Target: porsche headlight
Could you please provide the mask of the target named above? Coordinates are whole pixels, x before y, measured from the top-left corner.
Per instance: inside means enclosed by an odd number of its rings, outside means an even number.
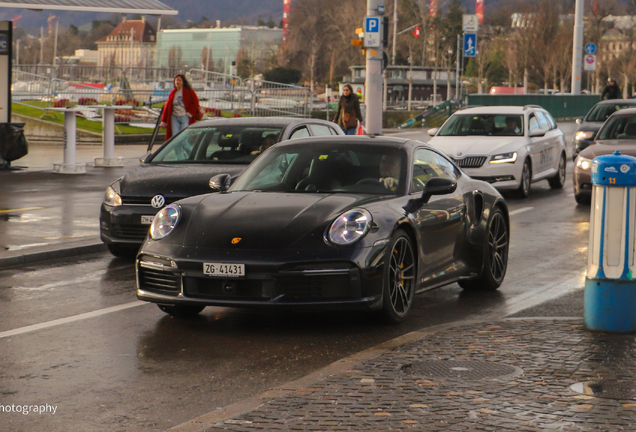
[[[577,159],[576,166],[584,170],[588,170],[591,169],[592,164],[592,160],[579,156]]]
[[[361,209],[353,209],[342,214],[334,221],[329,229],[328,237],[331,242],[337,245],[346,245],[351,244],[359,240],[367,234],[371,227],[372,221],[372,216],[367,210]]]
[[[490,162],[488,162],[492,164],[507,163],[514,163],[517,159],[517,153],[515,152],[512,152],[508,153],[500,154],[492,156]]]
[[[177,225],[179,221],[181,213],[181,210],[179,206],[174,203],[163,208],[156,214],[150,227],[150,235],[152,239],[157,240],[164,238],[172,232]]]
[[[594,136],[594,132],[592,131],[578,131],[575,136],[575,140],[589,140],[593,138]]]
[[[115,190],[112,186],[108,186],[105,193],[104,199],[104,203],[110,206],[120,206],[122,205],[122,201],[121,197]]]

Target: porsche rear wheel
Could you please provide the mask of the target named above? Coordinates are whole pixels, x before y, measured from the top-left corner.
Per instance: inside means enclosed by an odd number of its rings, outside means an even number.
[[[484,247],[483,269],[481,275],[475,279],[460,281],[459,284],[462,288],[469,290],[494,291],[499,288],[504,279],[507,267],[509,244],[509,239],[508,226],[504,217],[502,210],[498,208],[494,208],[488,225],[488,229],[486,241]]]
[[[383,307],[382,311],[385,317],[389,322],[398,323],[404,320],[410,312],[414,297],[416,272],[417,268],[415,255],[410,237],[403,230],[397,230],[391,238],[390,245],[385,258],[385,267],[383,285]]]
[[[158,304],[159,309],[164,312],[172,316],[182,318],[186,318],[193,317],[199,314],[206,306],[174,305],[164,305]]]

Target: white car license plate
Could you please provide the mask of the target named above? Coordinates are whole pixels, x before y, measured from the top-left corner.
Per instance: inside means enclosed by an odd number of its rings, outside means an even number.
[[[203,263],[203,271],[205,275],[219,277],[240,277],[245,276],[245,264],[213,263]]]
[[[141,224],[147,225],[151,224],[154,219],[155,216],[153,215],[142,215],[141,218]]]

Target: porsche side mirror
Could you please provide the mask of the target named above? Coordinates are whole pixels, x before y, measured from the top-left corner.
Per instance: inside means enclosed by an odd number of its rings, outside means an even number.
[[[449,194],[455,191],[457,187],[457,183],[451,179],[438,177],[435,177],[430,179],[426,182],[424,190],[423,190],[421,199],[422,203],[427,203],[432,195],[442,195]]]
[[[209,182],[209,186],[213,192],[223,192],[227,191],[231,183],[231,175],[226,173],[222,173],[224,174],[219,174],[212,177]]]
[[[545,136],[546,132],[546,131],[540,128],[536,129],[535,129],[529,132],[529,137],[533,138],[534,137],[541,137]]]
[[[451,193],[455,191],[457,187],[457,183],[454,181],[447,178],[441,178],[438,177],[430,179],[426,182],[421,198],[409,200],[407,204],[402,208],[409,213],[413,213],[420,209],[422,205],[428,202],[431,196],[436,195],[442,195]]]
[[[575,120],[576,124],[581,124],[583,121],[583,117],[580,117]]]
[[[427,130],[428,135],[432,137],[435,136],[439,129],[440,128],[432,128]]]

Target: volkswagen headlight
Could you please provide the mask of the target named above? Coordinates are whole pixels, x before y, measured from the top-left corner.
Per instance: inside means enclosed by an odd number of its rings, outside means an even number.
[[[334,221],[329,229],[328,237],[331,242],[337,245],[347,245],[356,242],[367,234],[371,227],[372,221],[372,216],[367,210],[361,209],[353,209],[342,214]]]
[[[588,170],[591,169],[592,164],[592,160],[579,156],[577,159],[576,166],[584,170]]]
[[[179,221],[181,213],[181,210],[179,206],[174,203],[163,208],[156,214],[150,227],[150,235],[152,239],[157,240],[164,238],[172,232],[176,227]]]
[[[107,187],[104,198],[104,203],[110,206],[120,206],[122,205],[122,201],[121,197],[117,191],[111,186]]]
[[[575,136],[575,140],[579,141],[580,140],[591,140],[594,136],[594,132],[592,131],[578,131]]]
[[[509,152],[511,153],[507,153],[495,155],[491,157],[490,164],[509,163],[514,163],[517,159],[517,153],[515,152]]]

